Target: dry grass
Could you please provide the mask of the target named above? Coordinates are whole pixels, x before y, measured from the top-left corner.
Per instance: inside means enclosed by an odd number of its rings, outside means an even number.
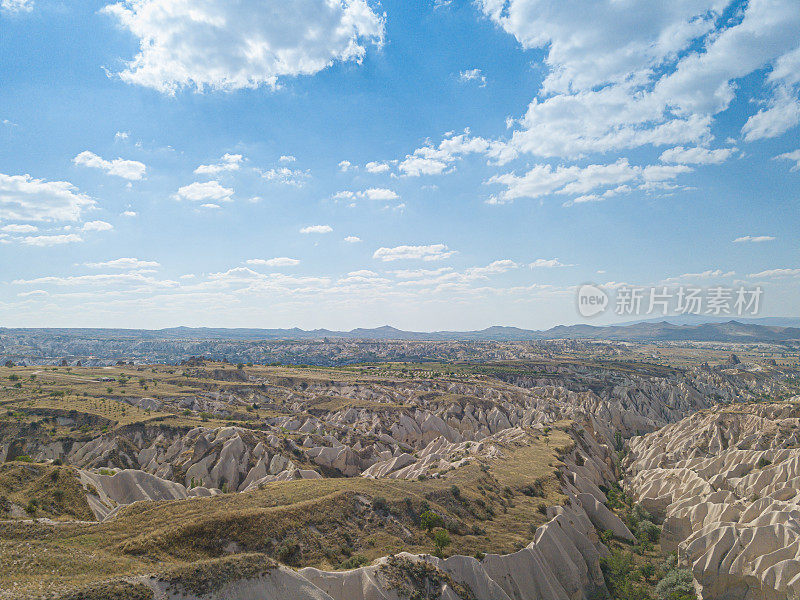
[[[547,440],[531,438],[530,443],[503,448],[505,458],[466,466],[423,481],[353,478],[334,478],[270,483],[252,492],[170,502],[137,503],[123,510],[115,520],[98,525],[28,526],[5,524],[0,535],[7,542],[0,547],[0,588],[15,583],[19,589],[56,589],[126,575],[164,570],[167,566],[186,567],[195,562],[223,557],[227,551],[255,553],[295,566],[337,567],[351,555],[364,555],[368,560],[402,551],[429,553],[435,548],[430,536],[420,525],[420,514],[427,509],[441,514],[453,540],[448,553],[511,552],[530,542],[533,528],[546,520],[538,507],[563,501],[555,475],[560,455],[571,445],[571,438],[560,427],[552,430]],[[23,554],[13,549],[22,541],[29,546]]]
[[[86,500],[86,494],[78,478],[77,471],[73,468],[13,461],[0,465],[0,517],[8,518],[8,514],[4,509],[4,504],[13,503],[28,511],[30,518],[44,517],[60,519],[94,520],[94,515]]]

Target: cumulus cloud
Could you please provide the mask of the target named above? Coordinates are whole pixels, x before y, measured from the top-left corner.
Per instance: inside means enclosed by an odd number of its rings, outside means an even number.
[[[338,61],[361,61],[369,44],[381,44],[384,32],[384,18],[373,11],[366,0],[244,0],[237,2],[220,0],[125,0],[105,7],[104,12],[114,17],[139,40],[139,52],[118,75],[125,81],[171,94],[182,88],[229,90],[265,86],[276,87],[280,78],[314,74]]]
[[[194,174],[215,175],[225,171],[236,171],[240,169],[240,166],[243,160],[243,156],[240,154],[234,154],[226,153],[215,163],[205,165],[201,165],[196,168]]]
[[[7,175],[0,173],[0,213],[6,220],[39,221],[74,221],[79,220],[83,211],[95,207],[95,202],[90,197],[77,191],[74,185],[65,181],[49,181],[33,178],[29,175]]]
[[[480,137],[472,137],[468,129],[464,133],[445,136],[437,147],[429,144],[416,149],[413,153],[408,155],[399,163],[398,168],[403,175],[410,176],[435,175],[448,172],[454,168],[454,163],[461,157],[471,154],[481,154],[487,157],[489,164],[502,165],[507,163],[517,157],[517,150],[502,141],[493,141]]]
[[[314,225],[312,226],[307,226],[300,229],[299,232],[302,234],[324,234],[332,232],[333,228],[328,225]]]
[[[566,267],[575,266],[572,264],[565,264],[561,262],[558,258],[548,259],[539,258],[528,264],[529,268],[553,268]]]
[[[755,115],[742,131],[748,141],[778,134],[797,122],[797,58],[800,15],[795,0],[750,0],[735,19],[721,18],[728,3],[720,0],[679,0],[657,3],[602,0],[578,7],[570,3],[554,3],[543,0],[477,0],[484,13],[526,48],[544,48],[548,73],[537,96],[531,101],[509,143],[519,151],[546,157],[580,157],[591,153],[616,151],[648,145],[698,145],[709,141],[715,116],[726,109],[736,96],[735,80],[767,67],[771,70],[766,83],[768,102],[763,116]]]
[[[797,125],[800,120],[800,101],[797,97],[800,93],[800,45],[795,50],[780,57],[775,63],[767,79],[773,93],[768,102],[767,107],[750,117],[743,127],[742,131],[747,141],[777,137]]]
[[[487,184],[503,184],[507,188],[488,202],[498,204],[510,202],[518,198],[537,198],[553,194],[573,195],[578,196],[571,202],[583,202],[591,200],[601,200],[600,196],[585,196],[590,192],[606,188],[612,194],[630,190],[630,185],[634,184],[643,189],[648,189],[675,178],[680,174],[690,172],[691,168],[684,165],[655,165],[643,166],[631,165],[626,159],[622,158],[611,164],[591,164],[584,167],[574,166],[559,166],[554,169],[549,164],[537,164],[522,176],[511,173],[496,175],[490,178]]]
[[[459,73],[459,78],[462,83],[466,83],[473,82],[477,83],[481,87],[485,87],[487,82],[486,78],[483,74],[481,70],[482,69],[474,68],[472,69],[464,70]]]
[[[234,190],[230,188],[223,187],[217,180],[212,180],[207,182],[195,182],[185,186],[180,187],[174,197],[179,200],[186,200],[200,202],[213,200],[214,201],[231,201]]]
[[[109,231],[114,229],[113,225],[107,222],[99,220],[95,220],[84,223],[81,229],[85,232],[90,231]]]
[[[75,234],[58,234],[56,235],[27,236],[20,239],[21,243],[27,245],[43,247],[81,242],[84,240],[79,235]]]
[[[346,236],[343,240],[347,243],[357,243],[363,241],[357,236]]]
[[[679,146],[665,150],[660,157],[661,162],[684,164],[719,164],[724,162],[735,152],[735,148],[723,148],[712,150],[701,147],[686,148]]]
[[[287,167],[281,167],[277,168],[272,168],[266,171],[261,171],[261,176],[266,180],[282,184],[298,187],[302,187],[310,176],[310,172],[299,169],[291,169]]]
[[[51,294],[44,290],[30,290],[32,291],[20,292],[16,295],[19,297],[26,298],[26,297],[33,298],[38,298],[36,297],[43,298],[47,297]]]
[[[776,160],[787,160],[795,162],[795,165],[791,167],[791,171],[795,171],[800,170],[800,149],[794,151],[781,154],[775,157]]]
[[[403,245],[390,248],[386,247],[379,248],[373,253],[373,258],[378,259],[384,262],[389,262],[399,260],[413,260],[434,261],[447,259],[456,254],[458,252],[449,250],[447,246],[443,244],[434,244],[417,246],[407,245]]]
[[[10,13],[25,12],[29,12],[33,10],[34,0],[0,0],[0,10]]]
[[[376,174],[390,171],[391,167],[387,163],[383,162],[372,161],[365,164],[365,170],[370,173]]]
[[[343,160],[338,163],[338,167],[340,171],[345,172],[349,171],[350,170],[352,166],[352,165],[351,161]]]
[[[19,234],[32,233],[38,231],[38,228],[35,226],[27,224],[11,224],[0,227],[0,231],[8,233],[15,233]]]
[[[734,243],[761,243],[770,241],[774,241],[776,238],[773,236],[753,236],[748,235],[740,237],[733,240]]]
[[[108,161],[93,153],[87,150],[82,152],[73,158],[73,163],[77,165],[104,170],[108,174],[120,177],[129,180],[141,180],[144,176],[146,172],[146,166],[142,163],[138,161],[126,160],[119,158]]]
[[[130,210],[126,210],[121,213],[121,216],[128,217],[130,218],[138,216],[138,213],[134,211]]]
[[[272,267],[289,267],[298,265],[301,261],[288,257],[274,257],[276,258],[264,259],[250,259],[246,261],[246,264],[251,265],[258,265]]]
[[[143,260],[136,258],[125,257],[101,262],[88,262],[83,264],[86,266],[92,268],[104,268],[130,270],[137,269],[141,269],[156,268],[160,267],[160,263],[153,261]]]
[[[481,279],[486,278],[491,275],[501,274],[518,268],[520,266],[517,263],[509,259],[501,259],[493,262],[483,267],[474,267],[466,269],[464,273],[466,278],[471,279]]]
[[[370,188],[365,190],[356,192],[347,190],[338,192],[334,194],[333,199],[338,200],[348,200],[365,199],[379,201],[390,201],[397,200],[401,197],[397,193],[392,190],[385,188]]]
[[[287,163],[291,163],[296,161],[296,157],[292,155],[283,155],[279,157],[279,162]]]

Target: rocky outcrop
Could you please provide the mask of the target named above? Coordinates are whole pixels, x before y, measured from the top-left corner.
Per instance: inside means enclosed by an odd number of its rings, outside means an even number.
[[[90,507],[100,522],[114,515],[120,507],[141,501],[181,500],[190,497],[201,497],[217,494],[220,490],[201,487],[188,489],[179,483],[173,482],[139,470],[124,470],[111,475],[101,474],[84,470],[78,470],[80,480],[88,492],[87,497]]]
[[[217,600],[228,599],[245,600],[267,598],[300,600],[401,600],[409,596],[400,593],[403,587],[420,592],[424,590],[427,597],[456,600],[576,600],[605,585],[598,559],[608,551],[599,541],[590,520],[580,506],[552,508],[552,518],[538,529],[534,540],[526,547],[509,555],[488,555],[481,560],[464,556],[454,556],[442,559],[428,555],[413,555],[406,553],[378,559],[374,564],[352,570],[329,572],[307,567],[298,571],[279,566],[255,577],[230,581],[215,591],[203,594],[185,593],[171,589],[171,600]],[[167,585],[155,577],[139,578],[155,591],[158,597],[167,592]],[[414,564],[422,564],[422,569],[413,568]],[[470,596],[463,595],[462,590],[469,590]]]
[[[630,475],[625,484],[647,509],[664,519],[662,546],[666,549],[677,549],[681,560],[689,565],[705,599],[743,600],[793,597],[800,593],[800,406],[792,402],[744,406],[702,412],[648,435],[630,441],[627,463]]]

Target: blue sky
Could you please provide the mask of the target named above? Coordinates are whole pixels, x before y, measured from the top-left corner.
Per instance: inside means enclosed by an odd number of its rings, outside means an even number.
[[[662,7],[637,1],[547,2],[540,0],[479,0],[475,2],[367,2],[363,0],[179,0],[69,3],[52,0],[0,0],[0,325],[11,326],[163,327],[176,325],[347,328],[388,324],[407,329],[472,329],[498,324],[535,328],[582,321],[575,309],[575,286],[591,281],[612,291],[622,285],[762,286],[761,316],[798,316],[800,193],[800,14],[795,0],[677,0]]]

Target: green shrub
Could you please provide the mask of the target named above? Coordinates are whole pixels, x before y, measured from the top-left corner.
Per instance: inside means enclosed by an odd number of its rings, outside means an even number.
[[[674,569],[667,573],[658,583],[655,588],[655,595],[657,600],[696,600],[696,595],[694,590],[692,573],[687,569]]]
[[[368,559],[362,555],[354,555],[344,561],[339,565],[339,569],[343,569],[348,570],[357,568],[364,565],[368,563]]]
[[[380,496],[373,497],[373,509],[377,511],[387,511],[387,501],[384,497]]]
[[[642,542],[658,543],[660,536],[660,530],[658,526],[648,520],[644,520],[638,523],[636,531],[636,537]]]
[[[439,514],[429,510],[427,510],[420,515],[420,526],[425,529],[429,532],[433,529],[439,527],[443,527],[444,523],[443,518]]]

